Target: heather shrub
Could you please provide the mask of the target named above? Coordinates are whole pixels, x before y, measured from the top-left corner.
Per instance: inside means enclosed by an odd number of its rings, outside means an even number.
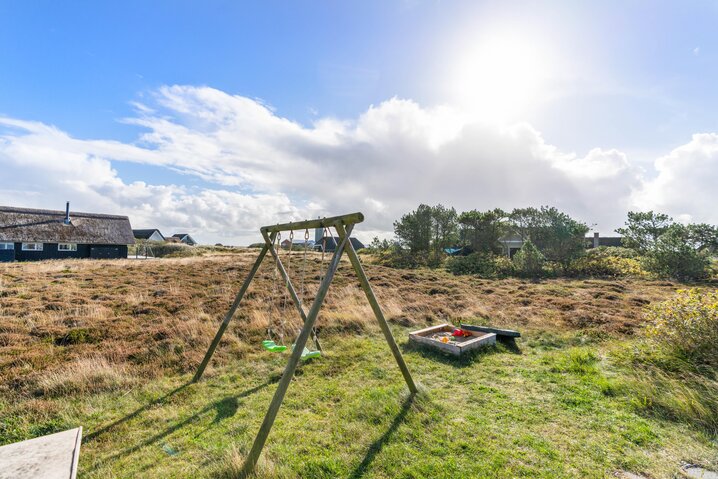
[[[647,317],[649,323],[645,330],[645,335],[654,346],[668,354],[679,358],[697,366],[718,367],[718,308],[718,290],[711,292],[704,292],[697,289],[680,290],[675,297],[653,306],[648,310]]]
[[[494,262],[496,274],[497,277],[504,277],[513,276],[515,273],[515,266],[512,260],[509,257],[501,255],[503,256],[497,256],[494,258]]]
[[[151,254],[155,257],[178,257],[191,256],[195,254],[194,247],[181,243],[150,242],[148,242],[148,245],[151,250]]]
[[[568,269],[567,273],[572,276],[622,277],[625,276],[641,276],[644,272],[635,252],[627,248],[613,247],[600,247],[588,250],[584,256],[573,261]]]
[[[440,266],[443,259],[441,256],[428,252],[412,252],[406,249],[398,247],[393,247],[388,250],[377,252],[378,257],[377,262],[385,266],[402,269],[413,269],[423,267],[436,267]]]
[[[449,257],[446,262],[446,269],[456,275],[467,275],[471,274],[486,278],[494,278],[497,274],[497,269],[494,255],[487,253],[473,253],[466,256]]]

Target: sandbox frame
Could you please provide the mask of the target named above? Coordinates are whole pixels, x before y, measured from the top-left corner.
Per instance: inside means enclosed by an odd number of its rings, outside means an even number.
[[[447,323],[438,325],[429,327],[409,333],[410,341],[416,344],[439,350],[459,357],[474,350],[496,343],[496,334],[487,332],[470,330],[466,332],[471,333],[471,339],[461,342],[451,342],[445,343],[429,337],[429,335],[440,332],[451,332],[455,327]]]
[[[260,231],[264,239],[264,244],[256,260],[219,328],[192,381],[199,382],[213,354],[267,253],[272,256],[303,322],[302,328],[258,433],[243,466],[241,475],[244,477],[253,471],[261,453],[312,330],[343,253],[346,249],[347,255],[393,355],[412,395],[419,391],[416,386],[367,278],[357,254],[349,238],[355,224],[362,222],[365,218],[361,212],[326,218],[261,227]],[[274,246],[274,241],[278,233],[287,231],[334,227],[340,239],[309,311],[305,313],[304,308]]]

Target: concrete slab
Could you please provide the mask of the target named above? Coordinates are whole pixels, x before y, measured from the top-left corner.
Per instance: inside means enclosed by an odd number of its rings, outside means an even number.
[[[624,471],[615,474],[613,475],[622,479],[649,479],[644,476],[638,475],[630,472]]]
[[[77,428],[0,447],[0,479],[76,479],[82,432],[82,427]]]
[[[683,469],[684,475],[692,479],[718,479],[718,473],[708,470],[702,468],[697,466],[688,466]]]

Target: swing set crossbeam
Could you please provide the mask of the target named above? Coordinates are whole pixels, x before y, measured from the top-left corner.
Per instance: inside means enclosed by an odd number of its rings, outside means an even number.
[[[284,231],[320,228],[334,227],[338,224],[347,227],[364,221],[364,215],[360,212],[350,214],[304,221],[265,226],[260,228],[260,232],[274,233]]]
[[[358,256],[349,238],[355,224],[363,221],[364,217],[362,213],[351,214],[320,219],[267,226],[260,228],[265,243],[220,327],[194,377],[193,382],[199,381],[203,373],[258,269],[267,252],[276,260],[280,272],[303,321],[303,326],[297,338],[292,352],[255,440],[243,466],[240,476],[246,478],[254,469],[268,436],[311,333],[343,253],[346,252],[388,344],[406,382],[411,394],[415,394],[418,390],[400,351],[393,337],[392,333],[369,283]],[[314,300],[306,314],[274,246],[274,241],[281,231],[334,227],[339,235],[340,240],[333,254]]]

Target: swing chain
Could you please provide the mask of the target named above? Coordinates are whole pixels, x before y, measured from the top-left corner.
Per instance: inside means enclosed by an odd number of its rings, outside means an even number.
[[[309,230],[305,228],[304,241],[304,247],[302,265],[302,272],[300,294],[299,298],[300,304],[303,308],[304,301],[305,285],[306,272],[307,256],[307,252],[309,237]]]
[[[278,316],[281,314],[276,302],[276,298],[279,294],[278,278],[279,274],[279,259],[277,254],[277,259],[275,263],[273,282],[271,303],[267,331],[268,337],[271,341],[273,332],[272,327],[273,326],[271,309],[273,309]],[[281,232],[277,232],[275,240],[275,248],[278,253],[281,244]],[[283,335],[280,332],[279,336],[281,345]]]

